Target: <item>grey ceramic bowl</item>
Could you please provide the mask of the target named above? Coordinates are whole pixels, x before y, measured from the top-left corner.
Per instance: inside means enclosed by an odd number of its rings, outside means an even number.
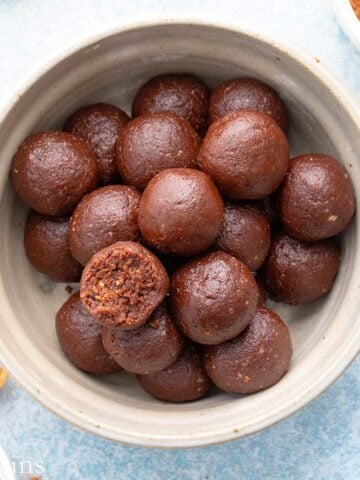
[[[317,396],[340,375],[357,354],[360,337],[360,262],[359,223],[356,219],[342,238],[343,259],[340,272],[331,293],[324,299],[311,305],[294,308],[279,304],[272,305],[289,325],[294,345],[294,355],[290,370],[276,386],[254,395],[238,396],[218,393],[197,402],[177,405],[158,402],[146,395],[131,376],[124,374],[102,378],[87,375],[74,368],[63,355],[55,336],[54,315],[67,296],[63,284],[48,284],[30,266],[25,257],[22,242],[24,222],[27,210],[15,196],[8,179],[11,160],[17,147],[30,132],[61,127],[66,117],[78,107],[96,101],[110,102],[128,110],[137,88],[147,79],[161,72],[190,72],[199,75],[212,87],[224,79],[246,75],[265,80],[280,93],[290,110],[291,122],[290,140],[293,154],[319,151],[333,155],[342,161],[354,182],[360,200],[360,115],[355,104],[336,79],[327,73],[314,59],[297,48],[258,33],[236,27],[189,22],[172,22],[132,26],[96,37],[66,52],[31,79],[11,101],[7,111],[3,112],[0,127],[1,162],[0,167],[0,302],[0,357],[15,379],[46,407],[72,424],[114,440],[148,446],[171,447],[199,446],[231,440],[267,427],[296,411]]]

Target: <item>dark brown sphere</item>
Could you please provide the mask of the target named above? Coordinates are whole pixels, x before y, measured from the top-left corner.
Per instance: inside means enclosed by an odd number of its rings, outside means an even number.
[[[257,275],[255,278],[258,289],[258,308],[266,308],[266,303],[267,297],[266,292],[262,281]]]
[[[289,162],[289,147],[285,134],[271,117],[262,113],[247,111],[239,111],[227,115],[214,122],[210,127],[205,137],[199,152],[198,165],[203,171],[209,174],[226,197],[233,199],[254,199],[263,198],[275,191],[285,177]]]
[[[348,174],[342,165],[331,156],[319,154],[309,154],[296,157],[291,161],[289,170],[281,190],[279,201],[279,209],[283,226],[288,233],[297,238],[308,241],[319,240],[331,237],[343,231],[351,221],[355,210],[355,200],[353,186]]]
[[[183,340],[174,323],[170,317],[167,307],[162,303],[153,313],[147,322],[138,328],[126,331],[118,328],[109,329],[111,328],[104,327],[102,336],[104,348],[121,367],[130,372],[144,375],[161,371],[177,360],[181,352],[183,344]]]
[[[274,238],[271,246],[269,255],[264,265],[262,272],[265,288],[274,300],[291,304],[302,304],[314,301],[328,293],[332,286],[339,268],[340,258],[340,251],[333,241],[329,240],[314,242],[304,242],[293,238],[283,233],[279,233]]]
[[[100,180],[101,184],[108,184],[117,182],[120,178],[116,162],[116,158],[115,145],[126,123],[130,120],[127,114],[118,108],[112,105],[104,103],[96,103],[79,109],[70,116],[64,127],[65,130],[86,141],[96,155]]]
[[[105,326],[122,328],[127,331],[144,324],[149,317],[165,298],[169,287],[169,279],[165,269],[157,257],[140,244],[132,242],[118,242],[97,252],[91,259],[85,268],[82,275],[80,292],[81,298],[85,306],[92,315]]]
[[[249,323],[255,312],[258,301],[258,288],[250,270],[239,260],[224,252],[213,252],[193,261],[176,271],[171,280],[171,309],[175,319],[185,334],[194,341],[203,344],[217,344],[237,336]]]
[[[111,374],[122,370],[119,366],[104,349],[101,336],[102,330],[101,324],[94,319],[87,311],[81,302],[79,292],[76,292],[66,301],[57,313],[56,318],[56,331],[62,349],[74,365],[87,372],[95,374]]]
[[[140,202],[139,217],[139,226],[142,234],[147,243],[163,253],[181,256],[192,256],[205,251],[215,240],[222,225],[224,210],[223,199],[209,176],[199,171],[191,169],[169,169],[158,174],[150,181],[143,194]]]
[[[69,245],[72,255],[81,263],[85,265],[96,252],[119,241],[139,241],[141,236],[138,226],[138,212],[141,195],[134,187],[119,185],[101,187],[83,198],[76,208],[71,218],[68,237]]]
[[[137,375],[137,378],[142,388],[150,395],[160,400],[172,402],[184,402],[196,400],[202,398],[207,392],[210,386],[210,381],[204,370],[200,353],[195,346],[187,344],[184,348],[181,355],[175,362],[165,369],[159,372],[147,375]]]
[[[210,92],[208,88],[200,79],[193,75],[185,74],[168,74],[157,76],[151,79],[142,86],[137,93],[132,106],[132,115],[135,117],[149,113],[171,112],[181,117],[185,118],[200,135],[204,134],[207,128],[208,106]]]
[[[226,205],[223,226],[216,240],[216,247],[232,255],[242,261],[252,270],[258,270],[265,260],[269,250],[271,241],[271,233],[269,223],[265,215],[260,209],[250,205],[237,206],[235,205]]]
[[[89,193],[96,187],[98,180],[98,174],[96,158],[89,146],[82,140],[66,132],[48,131],[29,136],[20,147],[14,157],[11,169],[11,178],[14,188],[24,202],[37,212],[47,215],[64,215],[70,213],[85,194]]]
[[[210,122],[215,121],[229,113],[241,110],[249,110],[264,113],[272,117],[284,132],[287,132],[289,124],[288,114],[285,105],[275,90],[266,84],[258,80],[250,78],[239,78],[225,81],[216,87],[211,93],[209,107],[209,114]]]
[[[200,147],[200,138],[188,121],[171,113],[154,113],[140,116],[131,121],[124,130],[117,144],[117,163],[122,177],[127,184],[143,189],[156,174],[168,168],[195,168],[197,155]]]
[[[71,255],[67,241],[69,225],[69,217],[54,217],[42,215],[32,211],[29,215],[26,222],[24,233],[24,244],[26,256],[33,267],[38,271],[55,281],[60,282],[76,282],[80,280],[82,270],[82,266]]]
[[[218,387],[227,392],[244,394],[253,393],[267,388],[278,382],[288,369],[292,354],[292,347],[290,335],[287,326],[273,311],[266,309],[258,309],[249,326],[237,337],[222,344],[205,347],[204,364],[207,373],[211,379]]]

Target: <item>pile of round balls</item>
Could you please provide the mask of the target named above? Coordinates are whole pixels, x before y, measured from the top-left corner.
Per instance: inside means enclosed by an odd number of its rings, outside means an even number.
[[[204,396],[212,384],[227,392],[247,394],[267,388],[279,381],[289,367],[292,349],[288,328],[275,312],[265,308],[266,292],[274,300],[295,305],[314,301],[330,291],[339,268],[340,251],[333,238],[347,227],[354,214],[355,202],[352,184],[344,167],[328,154],[310,153],[289,160],[288,113],[278,94],[267,85],[255,79],[243,78],[225,81],[211,92],[199,78],[187,74],[169,74],[155,77],[139,88],[132,105],[132,119],[116,106],[100,103],[79,108],[66,122],[63,131],[48,131],[29,136],[19,148],[13,159],[11,177],[16,192],[32,210],[27,220],[24,240],[26,255],[34,268],[57,282],[81,282],[79,292],[73,294],[57,312],[56,331],[63,351],[78,368],[93,374],[108,374],[124,370],[135,373],[144,390],[159,400],[178,402],[195,400]]]

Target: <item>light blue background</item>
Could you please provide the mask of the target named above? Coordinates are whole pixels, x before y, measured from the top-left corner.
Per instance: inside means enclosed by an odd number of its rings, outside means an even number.
[[[225,445],[200,449],[171,451],[152,450],[119,445],[79,431],[69,426],[46,411],[10,381],[0,393],[0,442],[17,466],[22,461],[42,464],[45,471],[41,476],[42,480],[231,480],[360,480],[360,474],[360,360],[357,360],[334,386],[299,413],[269,429],[250,437]],[[0,0],[0,108],[16,88],[17,84],[59,50],[86,36],[123,23],[159,16],[170,18],[184,16],[219,20],[225,18],[284,36],[306,48],[331,70],[341,78],[359,99],[360,95],[360,56],[340,29],[328,0],[221,0],[166,1],[114,0]]]

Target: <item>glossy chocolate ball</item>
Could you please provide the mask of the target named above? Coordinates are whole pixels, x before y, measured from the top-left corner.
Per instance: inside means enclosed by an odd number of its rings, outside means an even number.
[[[171,290],[170,297],[172,314],[185,334],[194,341],[203,344],[216,344],[237,336],[249,323],[255,312],[258,301],[258,288],[250,270],[239,260],[224,252],[216,251],[194,260],[175,272],[171,280]]]
[[[215,121],[229,113],[241,110],[249,110],[264,113],[270,116],[275,120],[282,130],[286,133],[288,129],[289,121],[286,107],[276,91],[266,84],[258,80],[251,78],[239,78],[225,81],[216,87],[211,93],[209,107],[209,116],[211,122]]]
[[[242,261],[252,270],[258,270],[265,260],[269,250],[271,241],[271,233],[269,223],[264,213],[259,208],[249,205],[236,206],[238,205],[226,205],[223,226],[216,240],[216,247],[232,255]]]
[[[140,202],[139,217],[139,224],[140,230],[146,242],[163,253],[181,256],[192,256],[202,252],[209,248],[216,238],[222,225],[224,209],[223,201],[217,189],[209,176],[199,171],[191,169],[169,169],[158,174],[150,181],[143,194]]]
[[[66,132],[49,131],[36,134],[28,137],[18,150],[14,157],[11,169],[11,178],[14,188],[24,202],[37,212],[47,215],[64,215],[70,213],[85,194],[89,193],[96,187],[98,180],[98,174],[96,157],[86,142]]]
[[[209,174],[225,196],[231,199],[253,199],[264,198],[276,190],[284,178],[289,164],[289,147],[285,134],[273,119],[266,114],[249,111],[239,111],[227,115],[214,122],[210,127],[205,137],[199,152],[198,165],[203,171]]]
[[[124,130],[117,145],[117,155],[118,167],[125,182],[142,190],[154,176],[160,172],[169,168],[195,168],[198,151],[200,147],[200,137],[186,120],[171,113],[158,113],[139,116],[130,122]]]
[[[72,255],[81,263],[85,265],[96,252],[118,241],[139,241],[141,236],[138,226],[138,212],[141,195],[139,191],[132,187],[120,185],[113,185],[100,188],[92,192],[83,198],[76,208],[71,218],[69,230],[69,245]]]
[[[115,145],[123,129],[129,120],[128,115],[118,108],[112,105],[104,103],[96,103],[79,109],[70,116],[63,129],[86,141],[96,155],[100,180],[102,184],[116,183],[120,179],[116,161]]]
[[[340,252],[333,240],[326,240],[314,242],[306,242],[295,239],[283,233],[278,233],[273,240],[269,254],[262,271],[262,276],[266,290],[274,300],[291,304],[302,304],[314,301],[328,293],[332,286],[339,268],[340,258]]]
[[[118,328],[111,328],[104,327],[103,334],[103,341],[104,347],[107,351],[118,364],[127,371],[143,375],[158,372],[164,369],[176,361],[181,352],[183,344],[183,340],[170,316],[166,305],[162,303],[153,313],[144,325],[134,329],[126,331]]]
[[[80,264],[71,254],[67,242],[69,226],[69,217],[55,217],[42,215],[32,211],[29,215],[26,222],[24,234],[24,244],[26,256],[33,267],[38,271],[55,281],[60,282],[76,282],[80,280],[82,269]]]
[[[171,365],[162,371],[147,375],[137,375],[137,379],[144,390],[150,395],[160,400],[172,402],[184,402],[196,400],[202,398],[207,392],[210,386],[210,381],[204,369],[200,352],[194,345],[186,345],[180,357]]]
[[[291,162],[289,171],[282,187],[278,205],[283,226],[288,233],[297,238],[308,241],[319,240],[331,237],[343,231],[351,221],[355,210],[355,200],[353,186],[348,174],[342,165],[331,156],[319,154],[309,154],[294,158]]]
[[[222,344],[205,347],[204,363],[207,373],[211,379],[218,387],[227,392],[244,394],[253,393],[269,387],[278,382],[288,369],[292,354],[292,347],[290,335],[287,327],[280,317],[270,310],[266,309],[259,309],[247,328],[237,337]]]
[[[148,113],[170,112],[186,119],[201,136],[205,133],[207,126],[209,90],[205,84],[200,79],[193,75],[185,74],[168,74],[154,77],[144,84],[139,90],[133,102],[132,110],[133,118]]]
[[[81,302],[79,292],[72,295],[63,305],[56,314],[56,331],[62,349],[74,365],[83,370],[89,373],[98,374],[110,374],[122,370],[119,366],[110,356],[105,350],[102,343],[102,326],[90,315]]]

